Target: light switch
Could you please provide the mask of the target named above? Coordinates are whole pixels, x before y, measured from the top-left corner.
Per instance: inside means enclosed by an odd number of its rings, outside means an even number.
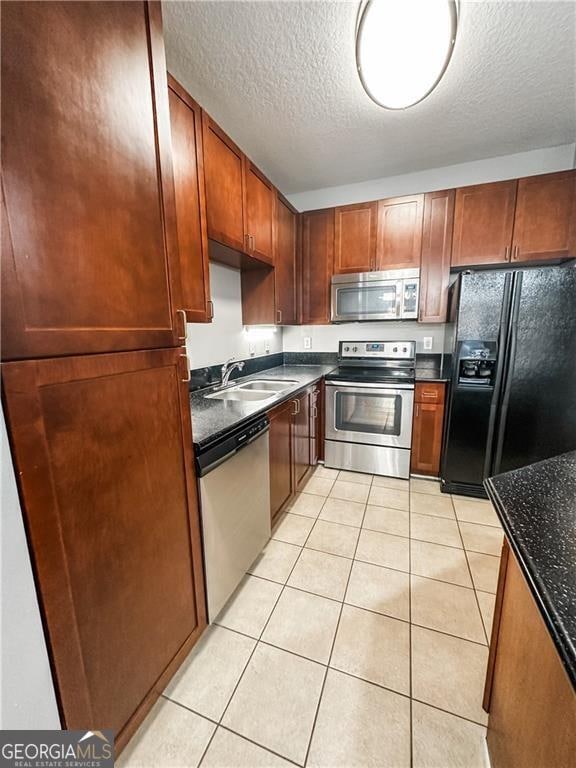
[[[433,346],[433,337],[424,337],[423,340],[423,347],[425,351],[429,351],[432,350]]]
[[[311,349],[312,345],[312,338],[309,336],[304,336],[303,339],[304,349]]]

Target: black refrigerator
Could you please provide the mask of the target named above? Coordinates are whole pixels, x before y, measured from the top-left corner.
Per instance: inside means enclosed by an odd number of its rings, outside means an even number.
[[[576,449],[576,268],[571,265],[515,270],[492,270],[461,273],[450,289],[447,351],[452,355],[452,376],[444,434],[444,446],[441,468],[442,491],[485,498],[482,482],[484,478]]]

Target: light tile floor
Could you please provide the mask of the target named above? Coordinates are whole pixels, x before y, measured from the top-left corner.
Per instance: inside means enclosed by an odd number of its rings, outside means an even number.
[[[486,717],[481,705],[503,530],[489,502],[439,494],[439,483],[420,479],[405,481],[319,467],[273,532],[273,537],[215,623],[209,628],[119,760],[120,766],[184,766],[188,768],[271,768],[294,765],[321,768],[376,766],[380,768],[488,768],[485,740]]]

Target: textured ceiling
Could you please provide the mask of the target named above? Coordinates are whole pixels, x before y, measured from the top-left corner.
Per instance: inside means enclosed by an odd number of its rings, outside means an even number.
[[[429,98],[404,112],[389,112],[375,105],[363,91],[355,69],[354,33],[358,2],[226,1],[179,2],[172,0],[163,3],[168,68],[285,194],[349,183],[572,142],[576,134],[576,2],[461,2],[459,30],[452,60],[443,80]]]

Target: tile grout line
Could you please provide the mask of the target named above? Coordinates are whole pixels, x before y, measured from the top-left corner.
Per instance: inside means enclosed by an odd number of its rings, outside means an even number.
[[[301,656],[291,651],[279,648],[276,646],[271,646],[292,655],[320,665],[337,672],[340,674],[365,683],[371,686],[388,692],[406,699],[411,699],[409,695],[400,691],[383,685],[374,681],[328,665]],[[275,754],[274,751],[266,747],[236,731],[232,727],[219,722],[207,715],[201,713],[188,705],[171,698],[163,693],[161,697],[224,729],[229,731]],[[440,711],[458,718],[485,728],[486,724],[482,723],[460,714],[443,708],[417,697],[412,697],[414,701],[421,703],[430,708]],[[279,755],[285,759],[293,761],[289,758]],[[271,645],[263,641],[262,641],[266,645]]]
[[[220,718],[217,725],[220,726],[249,665],[260,643],[260,640],[283,593],[287,582],[300,559],[304,547],[300,547],[300,551],[282,587],[266,621],[263,628],[260,633],[237,681],[234,687]],[[198,764],[197,768],[200,768],[206,754],[217,730],[216,728],[209,742],[206,747]]]
[[[410,734],[410,766],[413,766],[413,692],[412,647],[412,554],[411,552],[412,548],[411,527],[412,511],[411,507],[412,501],[412,497],[411,484],[409,479],[408,494],[408,527],[409,549],[409,564],[408,587],[409,615],[409,716],[410,720],[409,724]]]
[[[356,553],[360,537],[360,533],[357,539],[353,558],[351,564],[342,598],[341,605],[335,632],[333,638],[324,676],[316,708],[304,761],[304,767],[307,765],[321,704],[323,697],[333,652],[338,634],[346,596],[354,563]],[[365,503],[361,524],[365,521],[364,520],[368,503]],[[367,498],[369,498],[374,476],[372,475]]]
[[[468,556],[468,552],[464,547],[464,541],[460,526],[460,522],[456,513],[456,507],[453,500],[452,495],[450,495],[451,502],[455,513],[458,531],[464,550],[467,565],[471,581],[474,588],[474,597],[476,606],[478,611],[483,632],[486,639],[486,644],[489,649],[489,644],[490,640],[486,629],[476,589],[476,585],[473,576]]]

